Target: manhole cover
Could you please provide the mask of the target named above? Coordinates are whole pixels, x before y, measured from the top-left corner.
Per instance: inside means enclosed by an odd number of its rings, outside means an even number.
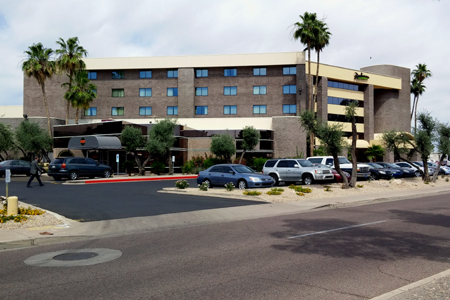
[[[88,249],[65,250],[45,253],[30,257],[23,262],[28,265],[47,267],[65,267],[84,266],[93,265],[110,261],[121,257],[122,253],[121,251],[117,250],[101,248],[92,248]]]
[[[89,259],[94,257],[98,256],[98,253],[90,252],[78,252],[76,253],[70,253],[58,255],[52,258],[55,260],[66,261],[72,261]]]

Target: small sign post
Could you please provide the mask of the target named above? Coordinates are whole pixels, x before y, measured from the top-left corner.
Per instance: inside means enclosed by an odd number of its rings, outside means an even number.
[[[119,175],[119,154],[116,154],[116,158],[117,168],[117,175]]]
[[[11,180],[11,173],[10,169],[6,169],[5,171],[5,175],[6,191],[6,199],[8,199],[8,184]]]

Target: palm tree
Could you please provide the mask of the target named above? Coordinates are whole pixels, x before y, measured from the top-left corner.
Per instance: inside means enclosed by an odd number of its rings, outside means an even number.
[[[38,83],[41,87],[43,95],[43,99],[47,117],[48,128],[49,136],[52,137],[52,132],[50,122],[50,116],[49,114],[47,98],[45,90],[45,86],[46,80],[51,78],[55,71],[55,62],[51,60],[51,55],[53,54],[53,50],[49,48],[45,48],[41,43],[31,45],[28,50],[24,52],[29,56],[22,64],[22,69],[24,73],[27,77],[34,77]]]
[[[317,54],[317,61],[316,76],[315,89],[313,98],[313,102],[317,102],[318,85],[319,73],[320,53],[325,47],[329,45],[329,42],[331,34],[328,30],[327,24],[322,21],[318,20],[317,21],[317,26],[315,29],[314,35],[315,37],[312,46],[315,50]]]
[[[78,44],[78,37],[71,37],[66,42],[61,38],[56,42],[60,45],[60,49],[56,49],[57,59],[57,63],[58,71],[61,75],[65,71],[69,78],[68,92],[71,89],[73,76],[74,72],[78,70],[85,69],[85,64],[82,58],[87,56],[87,51],[83,47]],[[66,118],[66,124],[68,124],[69,116],[69,111],[71,102],[69,100],[67,103]]]
[[[426,87],[422,85],[422,83],[425,79],[430,77],[432,76],[431,72],[427,68],[426,64],[418,64],[414,70],[412,72],[413,82],[414,78],[419,84],[417,88],[417,96],[415,98],[415,104],[413,108],[414,112],[415,120],[415,124],[414,128],[417,128],[417,108],[419,97],[424,91]],[[411,87],[411,91],[413,89],[412,85]]]
[[[414,96],[412,108],[411,115],[410,119],[412,120],[413,115],[416,110],[417,107],[416,107],[419,96],[425,91],[426,87],[424,84],[417,79],[415,78],[414,77],[411,81],[410,91]]]
[[[73,77],[69,80],[74,84],[65,83],[61,86],[69,86],[69,90],[65,93],[64,98],[71,104],[73,108],[76,108],[76,114],[75,123],[78,124],[79,112],[80,108],[84,110],[89,108],[91,103],[97,96],[96,89],[98,88],[93,84],[92,84],[88,78],[88,72],[84,70],[74,71]]]

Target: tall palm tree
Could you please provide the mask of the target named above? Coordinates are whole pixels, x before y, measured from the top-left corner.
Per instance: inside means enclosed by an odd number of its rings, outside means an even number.
[[[417,109],[419,97],[424,91],[426,87],[422,85],[422,83],[425,79],[430,77],[432,76],[431,72],[427,68],[426,64],[418,64],[414,70],[412,72],[413,82],[414,78],[421,86],[422,87],[418,86],[419,90],[422,89],[420,93],[418,93],[416,98],[414,108],[413,106],[415,120],[415,124],[414,128],[417,128]]]
[[[69,90],[65,93],[64,98],[71,104],[73,108],[76,108],[76,114],[75,123],[78,124],[79,114],[79,110],[82,109],[84,110],[89,108],[91,103],[97,96],[96,89],[98,88],[93,84],[92,84],[88,78],[88,72],[84,70],[74,71],[73,78],[70,80],[73,84],[65,83],[61,86],[69,86]]]
[[[414,96],[411,113],[410,120],[412,120],[413,114],[414,114],[416,101],[419,97],[425,91],[426,87],[422,82],[419,82],[419,80],[415,78],[414,77],[411,81],[410,91]]]
[[[23,52],[29,56],[22,64],[22,69],[25,75],[30,78],[34,77],[40,86],[43,94],[43,98],[47,119],[49,136],[52,137],[52,132],[50,122],[50,118],[48,106],[47,98],[45,90],[45,86],[46,80],[51,78],[55,71],[55,62],[50,59],[53,53],[53,50],[49,48],[45,48],[41,43],[31,45],[28,50]]]
[[[56,43],[61,47],[55,51],[58,56],[56,61],[57,65],[58,71],[61,74],[65,72],[68,76],[69,80],[68,91],[71,89],[73,76],[75,71],[85,69],[85,64],[82,58],[87,56],[87,51],[81,46],[77,43],[79,42],[78,37],[72,37],[67,40],[67,42],[60,38]],[[67,103],[66,118],[66,124],[68,124],[69,116],[69,111],[71,102],[69,100]]]
[[[329,31],[327,24],[322,21],[318,20],[317,21],[317,26],[315,29],[314,35],[315,37],[312,46],[316,52],[317,54],[317,60],[316,77],[315,88],[313,98],[313,102],[317,102],[318,85],[319,73],[320,53],[325,47],[329,45],[330,36],[332,35]]]

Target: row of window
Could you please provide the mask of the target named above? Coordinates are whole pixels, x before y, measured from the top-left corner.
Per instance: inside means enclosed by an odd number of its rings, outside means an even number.
[[[334,97],[328,97],[328,104],[339,105],[346,106],[349,104],[353,102],[356,103],[358,107],[364,107],[364,101],[355,100],[353,99],[349,99]]]
[[[223,115],[237,115],[237,105],[227,105],[223,107]],[[267,114],[267,105],[253,105],[253,114]],[[283,105],[283,114],[295,114],[297,111],[297,105]],[[139,115],[143,116],[147,116],[152,115],[152,109],[151,105],[146,107],[139,107]],[[208,106],[195,106],[195,115],[208,115]],[[124,116],[124,107],[111,107],[111,116]],[[167,106],[167,115],[178,115],[178,106]],[[97,116],[97,107],[91,107],[85,110],[85,116]]]
[[[358,85],[346,83],[333,81],[329,80],[328,83],[328,87],[332,87],[335,88],[351,90],[358,91],[360,90],[360,86]]]
[[[267,67],[254,67],[253,70],[253,76],[267,76]],[[237,68],[224,68],[224,77],[237,77]],[[152,70],[139,70],[139,78],[143,79],[147,79],[152,78]],[[290,66],[288,67],[283,67],[283,75],[296,75],[296,66]],[[125,71],[121,70],[119,71],[112,71],[112,79],[125,79]],[[208,69],[195,69],[195,75],[197,78],[204,77],[208,77]],[[167,78],[178,78],[178,70],[174,69],[170,69],[172,70],[167,70]],[[88,78],[91,80],[97,80],[97,71],[88,71]]]
[[[253,95],[267,95],[267,86],[253,86]],[[223,95],[228,96],[237,95],[237,86],[228,86],[223,89]],[[208,87],[195,87],[195,96],[208,96]],[[152,88],[139,88],[139,97],[152,97]],[[296,94],[296,85],[284,85],[283,88],[283,94]],[[167,97],[173,97],[178,96],[178,88],[167,88]],[[112,89],[112,97],[124,97],[124,89]]]
[[[328,121],[343,122],[351,122],[345,115],[333,114],[328,114]],[[357,116],[356,119],[356,123],[364,123],[364,117],[361,117]]]

